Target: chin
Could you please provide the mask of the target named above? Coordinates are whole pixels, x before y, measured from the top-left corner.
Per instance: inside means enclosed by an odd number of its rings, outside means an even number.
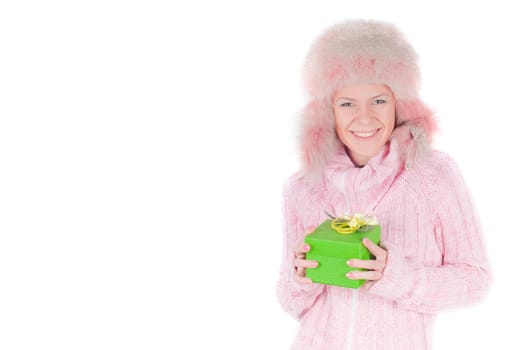
[[[351,150],[356,150],[351,152],[354,153],[362,155],[360,156],[368,157],[372,157],[379,153],[383,147],[383,145],[377,145],[374,147],[363,147],[352,144],[348,144],[347,147]]]
[[[352,153],[351,154],[353,158],[362,159],[370,159],[379,153],[382,149],[382,145],[374,147],[362,148],[364,147],[357,147],[357,145],[354,145],[350,143],[346,144],[346,146],[348,149],[348,153]],[[353,157],[353,155],[357,155],[357,157]]]

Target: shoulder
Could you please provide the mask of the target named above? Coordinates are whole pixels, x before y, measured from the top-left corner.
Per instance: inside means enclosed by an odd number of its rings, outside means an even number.
[[[443,178],[456,175],[460,173],[458,165],[454,158],[448,154],[442,151],[438,150],[431,150],[430,153],[426,159],[416,167],[417,170],[430,176],[435,177]]]
[[[284,183],[282,190],[284,201],[297,208],[299,208],[305,205],[318,202],[324,197],[326,187],[324,182],[315,183],[309,182],[300,170],[290,175]]]
[[[303,178],[302,174],[298,171],[289,176],[286,180],[283,185],[282,191],[284,195],[288,195],[291,193],[299,192],[297,191],[305,186],[303,182]]]
[[[465,183],[458,165],[454,158],[445,152],[438,150],[431,150],[427,157],[415,165],[415,167],[409,170],[408,181],[416,187],[420,188],[424,192],[430,195],[450,190],[451,191],[459,187],[459,185]]]

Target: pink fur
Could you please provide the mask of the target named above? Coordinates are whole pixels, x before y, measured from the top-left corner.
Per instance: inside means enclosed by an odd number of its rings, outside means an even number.
[[[321,171],[329,159],[329,157],[335,153],[340,143],[336,134],[333,114],[330,105],[321,101],[312,101],[302,112],[302,121],[301,146],[303,151],[302,158],[306,175],[314,179],[319,178]]]
[[[320,174],[325,165],[333,156],[341,143],[336,135],[331,100],[337,89],[350,84],[363,83],[386,84],[391,88],[396,98],[396,127],[391,138],[397,138],[404,145],[403,154],[406,158],[406,163],[409,167],[427,154],[432,137],[437,128],[433,112],[418,98],[419,74],[416,53],[400,32],[391,24],[375,21],[358,21],[345,21],[332,26],[313,43],[304,63],[304,81],[310,100],[301,113],[301,144],[304,175],[313,180],[320,178]]]

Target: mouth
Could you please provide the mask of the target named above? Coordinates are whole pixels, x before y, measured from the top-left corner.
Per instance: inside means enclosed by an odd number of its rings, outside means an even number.
[[[355,131],[351,130],[350,132],[355,136],[362,139],[365,139],[372,138],[375,134],[376,136],[377,132],[381,129],[373,129],[375,130],[363,131]]]

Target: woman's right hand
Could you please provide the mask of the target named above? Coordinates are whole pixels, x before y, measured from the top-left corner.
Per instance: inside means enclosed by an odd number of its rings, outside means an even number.
[[[300,243],[297,247],[294,252],[294,277],[297,282],[302,283],[313,283],[310,278],[305,277],[305,268],[315,268],[318,266],[318,262],[313,260],[306,260],[306,253],[310,250],[310,246],[304,242],[300,242]]]

